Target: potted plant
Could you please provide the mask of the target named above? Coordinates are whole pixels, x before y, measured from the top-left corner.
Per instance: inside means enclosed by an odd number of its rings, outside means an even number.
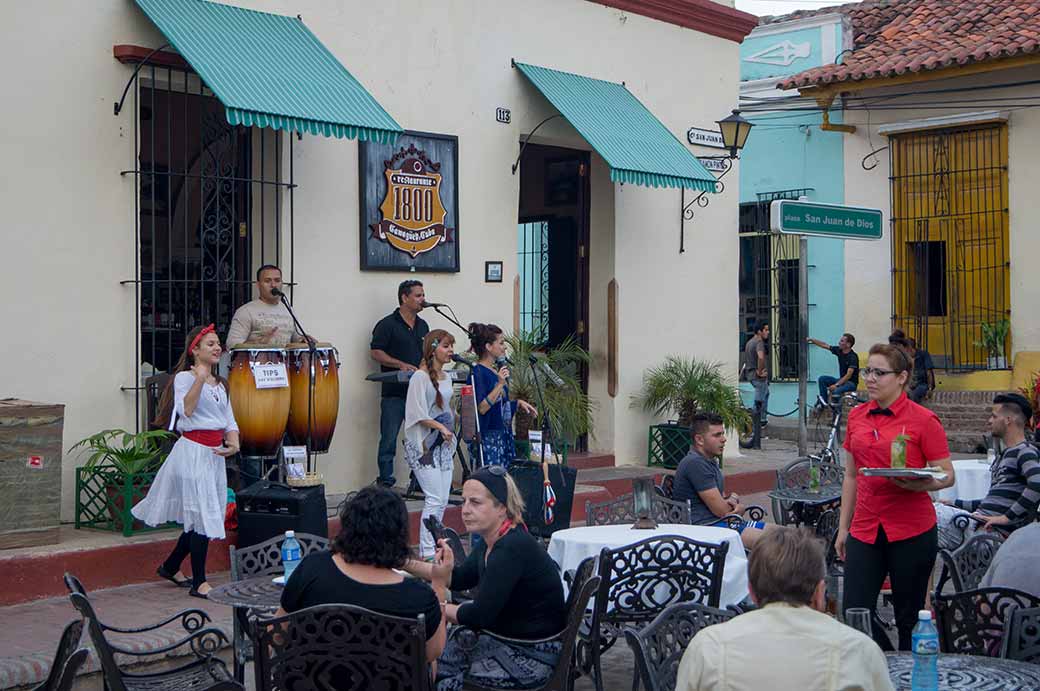
[[[974,342],[975,346],[986,350],[988,358],[987,364],[989,369],[1007,369],[1005,346],[1010,326],[1009,320],[1002,319],[995,322],[981,322],[981,339]]]
[[[155,430],[133,433],[120,429],[103,430],[76,443],[71,449],[87,455],[86,462],[76,470],[76,528],[92,527],[121,532],[126,536],[148,529],[139,521],[134,521],[130,511],[146,494],[166,456],[164,443],[175,436],[163,430]]]
[[[700,411],[712,412],[721,416],[727,428],[745,430],[750,426],[750,416],[744,406],[736,385],[728,380],[721,364],[670,355],[663,364],[645,371],[641,392],[631,400],[633,405],[656,417],[678,418],[674,421],[650,426],[648,442],[648,465],[661,465],[674,469],[688,450],[690,445],[689,431],[693,416]]]

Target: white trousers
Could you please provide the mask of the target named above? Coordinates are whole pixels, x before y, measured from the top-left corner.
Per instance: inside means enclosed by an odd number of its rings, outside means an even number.
[[[424,521],[429,516],[433,516],[442,521],[448,502],[452,481],[453,468],[449,465],[445,468],[438,468],[434,466],[413,468],[417,480],[425,496],[425,500],[421,516],[420,529],[420,556],[424,559],[434,557],[436,547],[433,537],[426,528]]]

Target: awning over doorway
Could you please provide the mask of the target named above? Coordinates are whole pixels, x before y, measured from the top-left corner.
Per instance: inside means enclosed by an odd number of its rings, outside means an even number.
[[[391,143],[403,129],[299,19],[199,0],[136,0],[137,4],[224,105],[228,122],[234,125],[266,127],[297,132]]]
[[[610,166],[612,181],[655,187],[687,188],[712,192],[716,190],[716,179],[692,153],[623,85],[532,65],[515,62],[515,66],[543,94]]]

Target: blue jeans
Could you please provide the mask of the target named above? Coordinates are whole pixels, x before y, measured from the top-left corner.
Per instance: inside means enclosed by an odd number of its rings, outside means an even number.
[[[761,410],[760,419],[762,423],[766,423],[768,415],[769,383],[769,379],[753,379],[751,382],[754,389],[754,402],[757,403],[761,402]]]
[[[921,383],[910,388],[908,392],[908,398],[915,403],[919,403],[922,401],[929,391],[927,383]]]
[[[826,401],[830,402],[834,398],[839,400],[844,393],[855,391],[856,385],[849,382],[836,386],[833,392],[828,391],[829,386],[836,384],[838,378],[824,375],[819,377],[818,382],[820,396]]]
[[[398,436],[405,417],[405,398],[382,397],[380,407],[380,439],[378,449],[378,482],[391,486],[396,483],[394,476],[394,464]]]

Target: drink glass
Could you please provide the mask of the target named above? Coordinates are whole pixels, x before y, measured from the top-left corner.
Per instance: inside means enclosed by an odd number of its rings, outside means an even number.
[[[906,468],[906,440],[898,437],[891,442],[890,451],[891,468]]]
[[[844,623],[849,626],[869,636],[872,636],[872,619],[870,610],[866,608],[850,608],[845,611]]]

